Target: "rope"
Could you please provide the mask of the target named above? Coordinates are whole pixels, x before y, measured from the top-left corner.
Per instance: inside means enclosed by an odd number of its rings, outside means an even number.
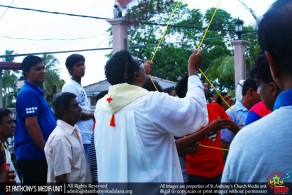
[[[169,19],[162,35],[162,37],[161,37],[159,42],[152,57],[151,61],[153,61],[155,57],[159,47],[166,34],[168,27],[173,16],[180,2],[180,0],[178,0],[174,9],[172,12],[172,13]]]
[[[149,76],[148,74],[149,78],[153,85],[156,91],[159,91],[153,80],[152,76],[149,74]]]
[[[239,117],[236,113],[231,107],[224,99],[219,92],[214,86],[204,73],[200,68],[199,70],[200,72],[203,76],[208,82],[211,86],[213,88],[223,101],[231,110],[234,113],[235,117],[242,123],[243,127],[245,124]],[[219,0],[219,1],[214,12],[208,25],[202,39],[199,44],[198,49],[200,49],[208,31],[211,24],[214,18],[214,16],[215,16],[221,2],[221,0]]]
[[[168,27],[170,24],[170,22],[172,18],[173,17],[176,10],[181,0],[178,0],[176,4],[174,9],[173,10],[171,15],[168,21],[163,33],[157,46],[156,47],[156,48],[152,57],[151,59],[152,63],[155,57],[159,47],[160,47],[160,45],[166,34]],[[158,91],[158,89],[153,80],[152,76],[149,73],[149,76],[148,74],[149,78],[153,85],[156,91]]]
[[[200,143],[199,145],[202,147],[213,149],[221,150],[226,151],[230,151],[228,149],[220,148],[209,146],[203,145]]]
[[[240,122],[244,125],[244,123],[238,116],[235,112],[230,106],[224,99],[220,94],[219,92],[214,86],[208,78],[200,68],[199,70],[200,72],[203,76],[208,82],[211,86],[222,99],[224,103],[228,106],[235,115]],[[167,25],[161,38],[156,48],[153,56],[151,60],[152,61],[153,61],[160,45],[166,33],[167,29],[174,14],[174,13],[176,10],[180,1],[181,0],[179,0],[176,5],[168,21]],[[211,25],[214,18],[221,2],[221,0],[219,0],[219,1],[213,14],[210,21],[202,38],[198,47],[198,49],[200,49],[208,31],[210,26]],[[219,148],[215,147],[208,146],[200,144],[200,146],[207,148],[228,151],[228,149]],[[148,75],[153,85],[157,91],[159,91],[158,90],[151,76],[152,75]]]

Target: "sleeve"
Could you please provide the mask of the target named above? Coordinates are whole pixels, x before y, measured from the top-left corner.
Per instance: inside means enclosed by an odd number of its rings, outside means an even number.
[[[260,119],[261,117],[256,113],[252,111],[249,111],[245,122],[245,126],[250,124]]]
[[[224,128],[223,130],[222,128],[220,135],[221,133],[221,138],[223,141],[230,142],[232,141],[235,135],[232,131],[226,128]],[[229,108],[226,112],[227,114],[230,118],[230,119],[234,121],[234,117],[232,111],[231,112]]]
[[[72,150],[70,145],[68,142],[68,141],[58,138],[57,138],[52,145],[52,158],[54,170],[54,174],[55,176],[59,176],[65,174],[71,173],[72,155]]]
[[[209,104],[213,106],[212,107],[219,113],[221,119],[230,119],[229,115],[228,115],[222,107],[217,103],[211,103]]]
[[[28,118],[33,116],[37,116],[40,108],[39,101],[40,97],[36,95],[34,91],[28,91],[24,93],[23,93],[18,100],[19,101],[18,106],[19,104],[20,110],[19,108],[21,114],[24,118]]]
[[[19,178],[18,175],[18,174],[11,159],[11,155],[9,151],[7,150],[9,149],[5,149],[7,163],[11,164],[10,165],[10,169],[14,170],[15,172],[13,173],[17,176],[15,178],[16,184],[20,184],[21,183]]]
[[[179,137],[192,133],[196,131],[202,127],[208,124],[208,114],[205,97],[202,84],[197,76],[191,76],[188,80],[188,91],[186,97],[184,98],[173,97],[163,93],[154,92],[152,97],[147,100],[144,106],[145,111],[146,115],[150,115],[147,118],[151,119],[153,124],[154,128],[164,133],[168,133],[173,135]]]

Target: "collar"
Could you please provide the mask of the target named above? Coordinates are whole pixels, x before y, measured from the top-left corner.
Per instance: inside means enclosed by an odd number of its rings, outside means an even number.
[[[108,107],[112,114],[116,114],[118,112],[123,108],[132,102],[149,93],[146,89],[145,89],[135,85],[132,85],[125,83],[121,84],[117,84],[109,87],[109,92],[105,97],[103,100],[103,104],[104,104]]]
[[[75,129],[78,129],[74,126],[71,126],[71,125],[62,120],[58,119],[57,122],[57,126],[58,126],[66,133],[72,134],[73,133]]]
[[[81,86],[82,86],[81,83],[79,83],[73,79],[71,77],[71,82],[75,83]]]
[[[292,89],[288,89],[290,90],[286,90],[280,93],[277,98],[275,103],[274,106],[273,110],[279,109],[279,108],[284,106],[288,106],[292,105]]]
[[[242,101],[237,101],[233,107],[233,109],[237,111],[241,110],[244,111],[248,111],[248,109],[240,102]]]
[[[38,87],[35,85],[26,80],[24,81],[25,85],[27,85],[29,87],[33,88],[35,90],[39,93],[43,95],[44,95],[44,90],[39,87]]]

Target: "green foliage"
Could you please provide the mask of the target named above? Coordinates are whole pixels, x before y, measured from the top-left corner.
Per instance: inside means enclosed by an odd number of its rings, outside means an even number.
[[[56,92],[60,92],[65,82],[63,79],[60,79],[59,72],[57,68],[56,69],[56,64],[60,63],[59,62],[53,55],[47,54],[43,54],[43,57],[42,57],[44,65],[45,65],[46,77],[45,82],[44,80],[43,88],[45,93],[45,97],[49,97],[48,100],[50,104],[52,99],[53,98],[51,98],[53,94],[53,89],[55,85],[56,89]]]
[[[246,59],[247,73],[248,73],[251,66],[254,62],[254,60],[259,52],[260,52],[260,47],[258,41],[257,33],[254,30],[252,26],[247,26],[242,29],[248,33],[243,34],[243,39],[248,41],[248,43],[246,47]]]
[[[234,60],[233,56],[222,56],[213,60],[210,66],[206,69],[205,73],[208,77],[209,79],[214,81],[214,80],[218,79],[218,82],[216,83],[217,87],[221,90],[224,88],[228,88],[229,89],[234,88]]]
[[[178,76],[183,75],[187,70],[187,64],[188,58],[194,47],[194,43],[198,43],[199,36],[201,31],[195,28],[185,28],[169,26],[164,39],[162,41],[160,47],[155,54],[155,48],[161,37],[164,32],[165,26],[155,25],[147,25],[143,24],[129,26],[130,28],[129,45],[153,45],[155,46],[130,49],[131,53],[141,59],[145,60],[150,59],[155,55],[153,72],[152,74],[165,79],[176,81]],[[187,26],[194,25],[198,27],[202,27],[202,15],[199,10],[189,10],[186,4],[180,3],[178,7],[177,11],[172,20],[172,24],[179,26]],[[146,23],[153,23],[166,24],[168,21],[173,9],[174,9],[175,3],[169,4],[162,10],[157,10],[157,1],[153,1],[153,10],[144,17]],[[139,8],[136,15],[141,15]],[[160,2],[160,6],[162,7],[165,5]],[[130,17],[135,14],[135,12],[131,13]],[[133,8],[132,10],[137,11]],[[144,4],[143,8],[145,8]]]
[[[5,108],[14,107],[16,103],[11,100],[15,100],[17,96],[17,91],[16,86],[18,79],[17,74],[20,72],[16,70],[1,70],[2,76],[2,87],[3,101],[3,105]],[[14,61],[14,57],[9,56],[15,53],[14,52],[13,50],[5,50],[5,55],[7,56],[1,59],[5,62],[12,62]]]
[[[153,61],[155,65],[153,72],[153,75],[170,80],[175,81],[177,81],[177,78],[187,72],[187,62],[188,58],[191,53],[191,51],[183,50],[180,48],[175,47],[173,44],[169,44],[171,45],[164,45],[157,53],[157,55]],[[164,74],[167,72],[169,74]]]
[[[130,49],[131,53],[141,59],[145,60],[150,59],[154,56],[154,65],[152,74],[162,78],[177,81],[178,76],[183,75],[187,70],[187,64],[188,58],[191,53],[199,44],[216,8],[210,8],[203,15],[199,9],[189,9],[187,4],[180,2],[157,52],[155,54],[155,48],[164,32],[165,26],[160,24],[167,24],[171,14],[177,2],[173,0],[148,0],[142,1],[137,5],[131,8],[125,16],[130,22],[129,29],[129,45],[142,45],[143,47]],[[202,70],[206,72],[207,77],[218,87],[221,89],[229,88],[228,89],[234,88],[234,70],[233,47],[231,43],[237,37],[234,32],[236,18],[231,18],[231,14],[222,9],[218,9],[201,47],[203,62]],[[249,33],[243,34],[243,38],[248,41],[246,52],[247,67],[251,64],[255,56],[259,50],[256,34],[252,26],[247,26],[243,29]]]

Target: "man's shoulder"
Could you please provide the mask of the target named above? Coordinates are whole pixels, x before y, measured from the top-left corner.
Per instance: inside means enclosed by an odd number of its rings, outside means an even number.
[[[84,90],[84,88],[76,82],[72,80],[71,80],[67,82],[63,85],[62,90],[62,92],[70,92],[75,94],[79,91],[82,90]]]
[[[62,88],[63,90],[63,88],[74,87],[75,85],[74,81],[73,83],[72,80],[68,80],[70,81],[65,82]]]
[[[24,85],[21,89],[18,94],[19,97],[20,95],[20,97],[25,95],[26,97],[26,95],[37,94],[37,93],[36,89],[33,88],[27,85]]]
[[[246,113],[246,114],[248,113],[248,109],[245,107],[239,102],[235,104],[226,110],[226,113],[230,116],[234,116],[238,114],[239,114],[243,113],[242,114]]]
[[[236,107],[237,109],[236,105],[237,104],[233,105],[226,110],[226,112],[231,118],[231,116],[235,116],[235,112],[237,112],[237,111]]]
[[[245,137],[256,136],[261,136],[264,134],[266,134],[269,128],[268,127],[272,128],[272,127],[275,122],[273,119],[274,117],[272,114],[271,116],[262,118],[261,119],[254,122],[244,127],[238,132],[238,136],[241,136],[241,138]]]
[[[209,108],[211,112],[213,110],[216,112],[225,112],[223,108],[217,103],[215,102],[211,102],[213,103],[208,103],[207,106],[209,112]]]
[[[61,142],[66,140],[66,133],[59,127],[57,125],[50,135],[48,139],[49,140],[47,141],[52,143],[53,142],[55,143],[61,141]]]

